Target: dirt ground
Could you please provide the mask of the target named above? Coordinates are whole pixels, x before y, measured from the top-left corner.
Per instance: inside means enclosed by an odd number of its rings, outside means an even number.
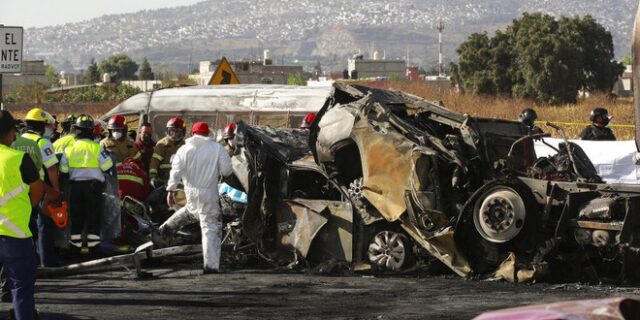
[[[631,288],[572,284],[560,285],[542,284],[528,285],[486,281],[466,280],[453,276],[426,276],[419,274],[403,276],[324,276],[299,273],[278,273],[262,270],[233,270],[222,274],[202,275],[197,263],[182,264],[171,268],[146,269],[154,273],[155,278],[150,280],[136,280],[132,272],[124,270],[51,279],[38,279],[36,301],[42,319],[267,319],[469,319],[485,311],[501,308],[566,300],[623,296],[640,296],[640,288]],[[4,316],[10,305],[1,304],[0,315]]]

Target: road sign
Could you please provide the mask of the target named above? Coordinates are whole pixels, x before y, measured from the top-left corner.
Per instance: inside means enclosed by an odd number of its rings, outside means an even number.
[[[239,81],[231,66],[225,57],[222,58],[218,67],[210,79],[208,83],[210,85],[235,84],[239,84]]]
[[[22,70],[23,36],[23,27],[14,27],[0,26],[0,73],[20,73]]]

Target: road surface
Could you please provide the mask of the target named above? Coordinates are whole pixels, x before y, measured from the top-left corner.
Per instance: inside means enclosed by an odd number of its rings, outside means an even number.
[[[640,288],[623,288],[608,286],[589,286],[577,284],[558,285],[540,284],[530,285],[460,279],[454,276],[427,276],[418,274],[403,276],[328,276],[299,273],[278,273],[265,270],[235,270],[220,274],[202,275],[196,262],[177,266],[150,269],[156,278],[149,280],[136,280],[132,273],[125,270],[50,279],[38,279],[36,301],[42,319],[277,319],[470,319],[482,312],[499,308],[576,299],[640,295]],[[3,316],[10,306],[2,303],[0,311]]]

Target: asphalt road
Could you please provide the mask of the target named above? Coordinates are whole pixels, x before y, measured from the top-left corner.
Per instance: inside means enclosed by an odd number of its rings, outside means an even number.
[[[431,276],[415,275],[388,277],[355,275],[349,276],[326,276],[297,273],[278,273],[262,270],[236,270],[221,274],[202,275],[196,263],[167,268],[151,269],[156,278],[149,280],[136,280],[130,271],[117,271],[51,279],[39,279],[37,285],[37,305],[42,319],[289,319],[470,319],[482,312],[500,308],[565,300],[640,295],[640,288],[620,288],[608,286],[588,286],[576,284],[560,285],[540,284],[530,285],[460,279],[454,276]],[[10,305],[1,304],[0,313],[5,314]]]

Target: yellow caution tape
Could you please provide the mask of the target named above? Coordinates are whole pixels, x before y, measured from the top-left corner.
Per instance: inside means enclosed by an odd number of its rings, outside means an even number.
[[[537,120],[536,123],[539,124],[543,124],[547,122],[549,122],[553,124],[567,126],[588,126],[592,124],[590,123],[585,123],[565,122],[551,121]],[[635,125],[629,124],[611,124],[607,126],[609,127],[616,128],[635,128]]]

